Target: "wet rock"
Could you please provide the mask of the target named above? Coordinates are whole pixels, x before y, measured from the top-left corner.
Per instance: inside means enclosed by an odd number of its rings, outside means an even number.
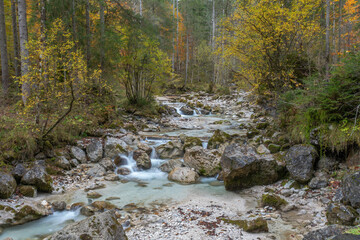
[[[9,173],[5,172],[0,172],[0,198],[5,199],[9,198],[15,191],[17,185],[16,182],[15,178]]]
[[[311,181],[309,183],[309,187],[312,189],[319,189],[324,188],[328,186],[328,176],[324,173],[321,172],[316,174],[318,175],[311,179]]]
[[[147,153],[149,156],[150,158],[153,149],[151,147],[144,143],[140,142],[139,142],[137,146],[138,148],[139,149]]]
[[[151,160],[148,154],[144,151],[138,149],[133,152],[133,158],[136,162],[137,167],[140,169],[150,169],[151,167]]]
[[[286,200],[282,199],[280,196],[273,194],[263,194],[261,200],[261,206],[263,207],[267,206],[277,208],[275,209],[279,209],[282,206],[286,206],[288,204]]]
[[[114,160],[114,164],[118,167],[121,166],[129,164],[127,163],[127,159],[125,157],[118,155],[120,156],[116,156]]]
[[[184,156],[184,160],[185,164],[191,168],[194,168],[197,172],[198,173],[203,176],[214,176],[218,174],[221,170],[220,161],[221,154],[216,150],[208,150],[203,148],[199,146],[194,147],[186,150],[186,152]]]
[[[105,157],[111,158],[111,159],[115,157],[120,154],[128,152],[127,151],[127,144],[122,140],[117,138],[111,137],[107,137],[105,141],[105,147],[104,145],[105,153]]]
[[[260,217],[252,220],[237,220],[221,219],[226,223],[233,224],[238,226],[244,230],[245,231],[251,233],[258,233],[267,232],[269,231],[267,221]]]
[[[86,187],[85,190],[85,192],[92,190],[101,189],[106,187],[107,186],[103,183],[100,183],[96,182],[92,184],[91,185]]]
[[[129,168],[125,167],[122,167],[117,169],[117,174],[123,175],[127,175],[131,174],[131,170]]]
[[[216,149],[220,148],[220,146],[230,141],[231,141],[232,138],[231,135],[228,134],[220,130],[216,130],[210,139],[209,139],[207,148],[210,149]]]
[[[94,215],[96,211],[93,207],[89,206],[83,206],[82,208],[81,206],[80,213],[81,214],[85,216],[92,216]]]
[[[76,159],[81,163],[86,163],[87,161],[87,159],[85,151],[84,152],[81,148],[74,146],[73,145],[70,149],[70,153],[72,157]]]
[[[102,195],[100,193],[93,191],[89,191],[87,194],[87,198],[92,198],[93,199],[100,198]]]
[[[100,177],[105,175],[106,173],[106,171],[104,167],[103,167],[99,164],[94,164],[93,167],[92,167],[85,173],[88,175],[94,177]]]
[[[225,187],[228,190],[239,190],[257,185],[265,185],[270,184],[276,182],[279,178],[279,174],[280,168],[277,164],[275,160],[271,160],[263,159],[258,155],[252,147],[245,145],[232,144],[227,146],[221,158],[222,175],[224,179]]]
[[[117,207],[113,204],[109,202],[105,201],[97,201],[93,202],[90,206],[94,208],[97,211],[103,211],[107,210],[116,209]]]
[[[289,172],[291,177],[295,180],[301,183],[306,183],[312,178],[314,171],[314,164],[318,155],[315,148],[310,145],[296,145],[291,147],[285,157],[286,167]]]
[[[359,214],[350,206],[346,206],[342,204],[338,203],[332,203],[328,205],[326,213],[327,220],[329,224],[338,224],[350,226],[353,226],[356,218]]]
[[[186,137],[185,142],[184,140],[183,150],[186,151],[186,150],[196,146],[198,146],[202,147],[202,140],[201,142],[200,138],[196,137]]]
[[[169,142],[161,145],[156,148],[156,151],[161,159],[172,159],[179,158],[183,157],[184,154],[183,147],[180,141],[171,141]]]
[[[103,155],[103,147],[101,141],[98,139],[93,139],[91,143],[86,147],[86,150],[88,157],[90,161],[95,163],[102,159]]]
[[[26,197],[36,197],[37,195],[37,190],[34,186],[26,185],[21,185],[20,187],[19,185],[19,190],[20,194],[21,194]]]
[[[106,157],[107,158],[103,158],[99,163],[101,166],[105,168],[105,170],[109,171],[113,171],[115,170],[115,166],[112,160],[111,159]]]
[[[61,157],[57,157],[55,163],[56,166],[65,170],[69,170],[71,169],[71,165],[69,161],[67,160],[65,156],[59,156]]]
[[[113,173],[111,174],[110,174],[104,177],[105,180],[108,181],[119,181],[120,179],[120,178],[117,174]]]
[[[187,115],[193,115],[194,114],[194,110],[188,107],[188,106],[184,106],[180,108],[180,112],[181,110],[182,114]]]
[[[21,164],[17,164],[14,169],[13,169],[11,173],[17,182],[20,183],[21,179],[25,174],[26,173],[26,169],[23,164],[19,163]]]
[[[262,145],[258,146],[256,150],[258,154],[270,154],[270,150],[268,148],[267,149],[265,145],[261,144]]]
[[[28,171],[26,173],[21,180],[21,183],[25,185],[32,185],[36,187],[39,191],[44,192],[49,192],[51,193],[53,189],[52,186],[52,179],[46,172],[44,167],[37,165],[36,165]]]
[[[67,226],[63,229],[57,232],[50,237],[46,238],[46,240],[90,240],[94,239],[119,240],[126,240],[127,238],[125,234],[121,224],[116,220],[117,218],[115,211],[108,211],[101,214],[96,215],[75,223]]]
[[[199,179],[199,175],[194,171],[190,168],[186,167],[176,167],[169,173],[168,178],[171,182],[172,181],[178,182],[184,184],[189,184],[196,183],[198,180]]]
[[[273,154],[279,152],[281,148],[281,146],[276,144],[269,144],[268,147],[268,149],[271,151],[269,152]]]
[[[317,168],[320,170],[326,171],[328,172],[334,170],[338,168],[339,162],[334,158],[325,156],[321,156],[319,161],[317,165]]]
[[[17,225],[24,224],[24,223],[39,219],[42,217],[46,216],[50,213],[44,208],[41,208],[33,206],[28,205],[24,205],[20,210],[16,212],[12,221],[12,225]]]
[[[344,177],[341,183],[341,187],[344,198],[343,197],[343,202],[348,204],[352,204],[350,205],[355,208],[360,208],[360,171],[350,174]]]
[[[127,135],[121,138],[121,140],[125,142],[128,145],[132,146],[136,146],[139,142],[139,141],[138,137],[137,137],[132,134],[127,134]],[[137,131],[136,128],[132,130],[136,131],[135,132]]]
[[[160,168],[161,171],[169,173],[170,172],[175,168],[177,167],[181,167],[184,166],[183,162],[181,160],[177,159],[173,159],[169,160],[161,165]]]
[[[316,230],[308,233],[304,236],[303,240],[320,240],[331,239],[335,236],[336,236],[342,233],[343,230],[340,226],[336,225],[329,225],[331,226],[327,226],[321,229]]]
[[[65,210],[67,205],[65,201],[56,201],[51,204],[53,208],[54,211],[61,211]]]
[[[84,206],[86,204],[83,202],[76,202],[78,203],[73,203],[70,208],[71,211],[74,211]]]

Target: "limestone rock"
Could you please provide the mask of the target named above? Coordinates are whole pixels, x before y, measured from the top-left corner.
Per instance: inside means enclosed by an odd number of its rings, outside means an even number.
[[[176,167],[169,173],[168,178],[171,182],[172,181],[178,182],[184,184],[189,184],[196,183],[199,178],[199,176],[196,172],[191,169],[187,167]]]
[[[17,186],[15,178],[10,174],[5,172],[0,172],[0,198],[5,199],[10,197],[14,192]]]
[[[216,149],[220,148],[220,146],[230,141],[232,138],[230,135],[220,130],[216,130],[211,138],[209,139],[207,148],[210,149]]]
[[[20,182],[25,185],[32,185],[36,187],[39,191],[46,192],[52,192],[53,188],[52,187],[52,179],[46,172],[44,167],[37,165],[36,165],[28,171],[23,177]]]
[[[328,205],[326,215],[329,224],[338,224],[350,226],[353,226],[356,218],[359,214],[350,206],[346,206],[342,204],[338,203],[332,203]]]
[[[153,149],[151,147],[144,143],[140,142],[139,142],[137,146],[138,148],[139,149],[146,152],[150,157]]]
[[[61,211],[65,210],[67,205],[65,201],[56,201],[51,204],[55,212],[56,211]]]
[[[20,194],[21,194],[26,197],[36,197],[37,195],[37,190],[34,186],[26,185],[21,185],[20,187],[19,185],[19,190]]]
[[[180,167],[184,166],[184,164],[181,160],[177,159],[173,159],[169,160],[164,163],[160,166],[160,169],[161,171],[169,173],[170,172],[176,167]]]
[[[71,165],[69,161],[67,160],[65,156],[59,156],[61,157],[57,157],[55,163],[56,166],[65,170],[69,170],[71,169]]]
[[[107,137],[105,141],[105,147],[104,145],[105,153],[105,157],[111,158],[111,159],[115,157],[120,154],[128,152],[127,151],[127,144],[122,140],[117,138],[111,137]]]
[[[109,171],[113,171],[115,170],[115,166],[112,160],[111,159],[106,157],[107,158],[103,158],[99,163],[101,166],[105,168],[105,170]]]
[[[103,147],[101,141],[98,139],[93,139],[91,143],[87,146],[86,150],[88,157],[90,161],[95,163],[102,159],[103,155]]]
[[[180,111],[183,113],[181,114],[188,115],[192,115],[194,114],[194,110],[187,106],[184,106],[180,108]]]
[[[144,151],[137,149],[139,150],[135,150],[133,154],[133,158],[136,162],[137,167],[141,169],[150,169],[151,167],[151,160],[148,154]]]
[[[103,167],[99,164],[94,164],[93,167],[92,167],[85,173],[88,175],[94,177],[100,177],[105,175],[106,173],[106,171],[104,167]]]
[[[179,158],[183,157],[184,154],[183,147],[180,141],[171,141],[169,142],[161,145],[156,148],[156,151],[161,159],[170,159]]]
[[[12,173],[13,176],[17,182],[20,182],[22,177],[25,175],[26,171],[26,169],[23,164],[19,163],[21,164],[17,164],[14,169],[13,169],[11,173]]]
[[[215,176],[221,171],[220,162],[220,157],[221,157],[220,153],[216,150],[208,150],[203,148],[199,146],[195,146],[195,147],[188,149],[187,150],[184,156],[184,160],[185,164],[191,168],[194,168],[200,175],[207,176]]]
[[[185,139],[183,147],[184,151],[193,147],[198,146],[202,147],[202,140],[201,142],[200,138],[196,137],[186,137],[186,139]]]
[[[336,236],[342,233],[343,229],[340,226],[336,225],[332,225],[310,232],[304,236],[303,240],[317,240],[332,239],[332,237]]]
[[[344,198],[343,197],[343,202],[346,203],[351,204],[351,206],[357,209],[360,208],[360,171],[350,174],[344,177],[341,183],[341,187]]]
[[[72,146],[70,149],[70,153],[72,157],[76,159],[81,163],[86,163],[87,161],[86,153],[80,148],[75,146]]]

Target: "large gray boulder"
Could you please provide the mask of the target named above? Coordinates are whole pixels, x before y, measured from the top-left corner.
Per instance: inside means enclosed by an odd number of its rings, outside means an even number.
[[[95,164],[85,173],[88,175],[92,177],[101,177],[105,175],[106,173],[106,169],[102,166],[99,164]]]
[[[169,142],[161,145],[156,148],[156,151],[161,159],[170,159],[179,158],[183,157],[184,154],[183,147],[182,143],[179,141],[171,141]]]
[[[194,110],[187,106],[184,106],[180,108],[180,112],[181,111],[183,115],[192,115],[194,114]]]
[[[60,156],[56,158],[55,164],[56,166],[61,168],[65,170],[70,170],[71,168],[71,164],[68,159],[64,156]]]
[[[351,204],[352,207],[357,208],[355,209],[360,208],[360,171],[350,174],[344,177],[341,183],[342,192],[344,197],[343,202],[347,204]]]
[[[181,160],[177,159],[172,159],[165,162],[166,163],[161,164],[161,166],[159,167],[161,171],[169,173],[170,172],[175,168],[177,167],[181,167],[185,165],[184,164]]]
[[[173,181],[184,184],[190,184],[195,183],[198,181],[199,177],[199,175],[194,171],[190,168],[186,167],[176,167],[169,173],[168,178],[171,181]]]
[[[21,183],[25,185],[32,185],[36,187],[39,191],[43,192],[47,192],[51,193],[53,189],[52,186],[52,178],[47,174],[45,169],[44,167],[39,165],[36,165],[28,171],[26,173],[21,180]]]
[[[133,158],[136,162],[137,167],[141,169],[150,169],[152,165],[151,164],[151,160],[149,156],[145,151],[138,149],[139,150],[135,150],[133,154]]]
[[[103,155],[103,147],[101,141],[98,139],[93,139],[91,143],[86,147],[86,150],[88,157],[90,161],[95,163],[102,159]]]
[[[331,225],[308,233],[304,236],[303,240],[318,240],[331,239],[331,238],[340,234],[343,232],[343,228],[338,225]]]
[[[121,224],[117,220],[117,218],[114,210],[111,210],[85,219],[81,221],[67,226],[46,239],[47,240],[93,240],[97,239],[116,240],[127,240],[127,238]]]
[[[265,185],[273,183],[277,181],[280,177],[279,172],[281,168],[274,159],[265,159],[258,155],[253,147],[246,145],[231,144],[225,148],[224,153],[221,158],[222,175],[224,179],[225,187],[228,190],[239,190],[251,187],[257,185]]]
[[[103,168],[105,168],[106,171],[114,171],[116,166],[115,165],[111,159],[106,157],[102,159],[99,163]]]
[[[86,153],[80,148],[75,146],[72,146],[70,149],[70,153],[72,157],[76,159],[81,163],[86,163],[87,161]]]
[[[203,149],[205,148],[198,146],[194,147],[186,150],[186,152],[184,156],[184,160],[185,164],[191,168],[194,168],[200,175],[207,176],[216,176],[221,170],[220,162],[221,154],[216,150],[211,150]]]
[[[9,198],[14,192],[17,186],[15,178],[10,174],[5,172],[0,172],[0,198],[3,199]]]
[[[286,163],[286,167],[289,172],[291,177],[295,180],[301,183],[306,183],[312,178],[314,171],[314,164],[318,156],[316,149],[311,145],[296,145],[291,147],[285,157]]]
[[[113,158],[119,155],[119,154],[126,153],[127,151],[127,144],[122,140],[117,138],[111,137],[107,137],[105,141],[105,147],[104,145],[105,153],[105,157],[112,158]]]
[[[17,182],[20,182],[22,177],[24,176],[27,170],[26,169],[24,165],[20,163],[21,164],[17,164],[14,169],[13,169],[11,173],[12,173],[13,176]]]
[[[350,206],[346,206],[340,203],[330,203],[327,208],[326,214],[327,220],[329,224],[337,224],[351,226],[355,225],[355,220],[358,216],[359,215],[355,209],[354,209]]]

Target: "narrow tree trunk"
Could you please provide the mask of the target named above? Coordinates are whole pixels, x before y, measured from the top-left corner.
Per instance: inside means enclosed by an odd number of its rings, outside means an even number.
[[[186,41],[186,59],[185,74],[185,82],[184,86],[186,86],[188,78],[188,71],[189,55],[189,37],[187,34]]]
[[[180,48],[179,43],[179,0],[176,0],[176,12],[177,24],[176,37],[177,53],[176,51],[177,56],[177,58],[176,56],[179,65],[178,70],[180,73],[180,51],[179,46]]]
[[[105,4],[104,0],[101,0],[100,3],[100,35],[101,33],[100,40],[100,60],[102,75],[104,71],[104,61],[105,51],[104,47],[105,43],[105,23],[104,12]]]
[[[90,5],[89,0],[86,0],[86,52],[87,66],[89,69],[90,63],[90,57],[91,59],[90,50],[90,33],[91,35],[90,26]]]
[[[77,33],[76,18],[76,0],[72,0],[72,24],[73,38],[76,42],[77,39]]]
[[[14,52],[14,65],[15,75],[17,78],[21,76],[20,62],[19,43],[18,35],[17,18],[16,4],[16,0],[11,0],[12,19],[13,38]]]
[[[213,0],[212,3],[213,3],[212,8],[212,37],[211,44],[212,50],[214,53],[215,47],[215,34],[216,28],[215,11],[215,0]],[[215,55],[213,55],[213,62],[214,66],[213,67],[213,83],[217,82],[216,81],[216,68],[215,59]]]
[[[332,38],[333,42],[333,51],[336,51],[333,54],[333,64],[337,62],[336,45],[336,20],[335,15],[336,17],[335,5],[335,1],[333,1],[333,34]]]
[[[341,38],[342,30],[341,32],[342,28],[342,0],[339,0],[339,16],[338,27],[339,25],[338,30],[339,28],[338,37],[338,52],[341,52],[342,51],[341,47],[342,43],[342,36]]]
[[[140,16],[142,16],[143,15],[142,10],[142,0],[138,0],[140,1],[139,8]]]
[[[26,0],[18,0],[18,4],[19,26],[20,43],[21,61],[21,77],[25,76],[28,72],[29,64],[29,59],[28,61],[29,53],[27,47],[28,38],[26,8]],[[21,86],[22,90],[22,98],[24,105],[26,105],[28,97],[30,96],[30,83],[25,81]]]
[[[329,71],[330,53],[330,0],[326,0],[326,32],[325,55],[325,60],[326,76],[326,80],[330,79],[329,78]]]
[[[2,87],[4,95],[5,96],[7,96],[10,83],[9,76],[8,56],[7,47],[7,42],[6,33],[5,22],[4,1],[0,0],[0,45],[1,63],[2,69],[1,67],[2,73]]]
[[[175,36],[173,36],[173,46],[172,61],[172,68],[175,73]],[[173,18],[175,18],[175,0],[173,0]]]

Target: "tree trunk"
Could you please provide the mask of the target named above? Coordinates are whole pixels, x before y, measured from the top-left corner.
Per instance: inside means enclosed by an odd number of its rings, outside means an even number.
[[[339,27],[338,38],[338,52],[341,52],[342,49],[341,48],[342,41],[340,40],[342,40],[341,36],[342,30],[341,32],[342,28],[341,29],[342,25],[342,0],[339,0],[339,20],[338,25],[339,25],[338,29]]]
[[[90,5],[89,0],[86,0],[86,52],[87,66],[89,70],[90,62],[90,57],[91,59],[90,52],[90,33],[91,35],[90,26]]]
[[[216,28],[215,13],[215,0],[213,0],[212,3],[213,3],[212,6],[212,37],[211,42],[212,50],[214,50],[215,46],[215,34]]]
[[[101,33],[100,42],[100,62],[102,74],[104,73],[104,61],[105,51],[104,47],[105,43],[105,21],[104,12],[105,4],[104,0],[101,0],[100,3],[100,35]]]
[[[27,47],[28,38],[26,8],[26,0],[18,0],[18,4],[19,26],[20,43],[21,61],[21,77],[25,76],[28,72],[29,64],[29,59],[28,61],[29,53]],[[30,96],[30,85],[27,81],[23,82],[21,87],[22,89],[22,98],[24,105],[26,105],[28,97]]]
[[[140,0],[139,8],[140,16],[142,16],[143,15],[142,10],[142,0]]]
[[[336,20],[335,15],[336,17],[335,6],[335,1],[333,1],[333,38],[332,36],[333,44],[333,52],[334,50],[333,57],[333,64],[337,62],[336,45]]]
[[[180,54],[179,46],[180,48],[179,43],[179,0],[176,0],[176,17],[177,21],[176,38],[176,42],[177,50],[176,52],[177,56],[176,56],[179,66],[178,70],[180,73],[180,56],[179,52]]]
[[[189,37],[187,34],[186,39],[186,59],[185,74],[185,82],[184,86],[186,86],[188,78],[188,72],[189,56]]]
[[[325,53],[325,57],[326,79],[327,81],[329,78],[329,71],[330,53],[330,0],[326,0],[326,34]]]
[[[0,0],[0,51],[1,57],[2,83],[2,87],[4,95],[5,96],[7,96],[10,83],[9,76],[8,56],[7,49],[6,28],[5,29],[4,1]]]
[[[11,0],[12,19],[13,38],[14,52],[14,65],[15,75],[17,78],[21,76],[20,61],[19,41],[18,36],[17,17],[16,4],[16,0]]]
[[[76,19],[76,0],[72,0],[72,24],[73,38],[75,42],[77,39],[77,34]]]

